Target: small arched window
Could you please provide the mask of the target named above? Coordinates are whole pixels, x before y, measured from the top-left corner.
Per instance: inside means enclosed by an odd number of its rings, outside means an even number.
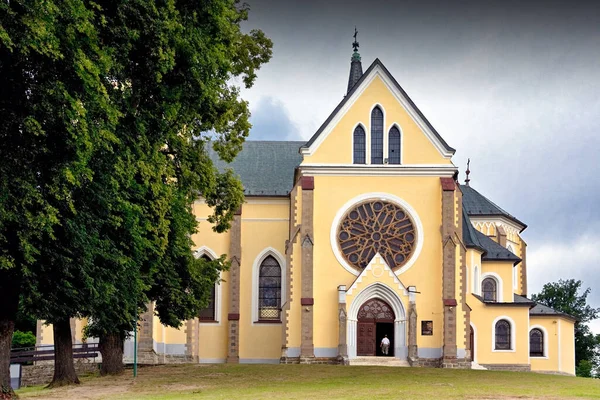
[[[506,320],[501,320],[496,323],[495,328],[495,350],[511,350],[511,327],[510,323]]]
[[[372,112],[371,119],[371,164],[383,164],[383,112],[379,107],[375,107]]]
[[[497,286],[496,281],[492,278],[487,278],[483,280],[482,285],[482,293],[484,301],[489,301],[493,302],[497,301]]]
[[[353,149],[353,164],[365,164],[366,160],[366,138],[365,131],[362,126],[357,126],[354,131],[353,144],[354,148]]]
[[[259,320],[280,320],[281,298],[281,267],[275,258],[271,256],[267,256],[262,262],[260,266],[259,279]]]
[[[544,339],[543,332],[539,329],[535,328],[530,331],[529,337],[530,343],[530,356],[535,357],[544,357]]]
[[[389,134],[389,151],[388,160],[389,164],[401,164],[401,138],[399,129],[395,126],[390,129]]]
[[[199,315],[199,321],[216,321],[215,306],[216,289],[215,291],[216,284],[212,286],[211,291],[209,297],[209,301],[206,307],[200,310]],[[211,261],[211,258],[205,254],[200,257],[207,261]]]

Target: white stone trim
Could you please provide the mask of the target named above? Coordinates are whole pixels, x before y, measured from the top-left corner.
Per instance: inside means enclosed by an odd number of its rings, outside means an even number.
[[[528,334],[528,354],[530,354],[530,336],[531,330],[535,329],[539,329],[542,333],[543,337],[543,356],[530,356],[531,358],[538,359],[548,359],[549,357],[548,338],[548,333],[546,328],[540,325],[531,325]]]
[[[380,78],[407,113],[419,127],[425,135],[444,158],[450,159],[454,153],[446,149],[430,127],[426,124],[424,120],[410,104],[407,97],[403,95],[393,82],[393,78],[386,73],[380,65],[375,65],[369,74],[357,88],[348,100],[338,112],[332,117],[331,121],[327,124],[313,143],[307,148],[301,148],[301,154],[306,155],[312,155],[333,130],[370,84],[378,77]]]
[[[221,325],[222,301],[222,284],[221,284],[223,276],[223,271],[220,271],[219,276],[219,282],[215,283],[215,322],[208,322],[208,324],[216,325],[217,326]],[[203,245],[194,251],[194,257],[198,258],[202,256],[202,255],[206,255],[213,260],[220,258],[213,250],[208,247]],[[199,323],[202,324],[207,323],[198,319]]]
[[[483,281],[487,278],[491,278],[495,280],[496,282],[496,302],[503,302],[503,283],[502,279],[497,273],[493,272],[485,272],[481,277],[481,281],[479,286],[479,290],[481,294],[482,292],[482,287]]]
[[[263,260],[269,256],[273,256],[279,264],[281,269],[281,295],[282,307],[283,305],[283,300],[286,299],[286,267],[285,258],[275,249],[271,247],[266,247],[255,259],[252,268],[252,311],[251,315],[252,319],[251,323],[255,326],[273,326],[272,322],[268,324],[258,322],[259,318],[258,307],[258,291],[260,266]]]
[[[373,271],[373,265],[376,263],[380,263],[384,265],[384,271],[382,271],[382,274],[387,272],[389,276],[393,279],[399,290],[406,296],[410,293],[407,289],[399,279],[397,275],[393,272],[389,266],[380,254],[376,253],[367,266],[362,271],[347,291],[346,294],[350,296],[357,287],[359,283],[361,283],[364,276],[366,276],[368,272]],[[373,272],[373,274],[376,278],[380,277]],[[411,296],[415,296],[412,293]]]
[[[497,317],[492,324],[492,352],[505,353],[516,352],[516,338],[517,334],[516,325],[513,319],[505,315]],[[511,340],[511,350],[495,350],[495,329],[496,323],[501,320],[505,320],[510,323],[511,330],[510,334]]]
[[[378,298],[384,301],[390,305],[395,314],[394,329],[394,352],[395,358],[405,353],[403,350],[406,346],[406,315],[405,308],[402,301],[394,290],[381,282],[376,282],[366,287],[353,298],[349,308],[347,322],[347,334],[348,354],[349,358],[354,358],[358,355],[356,346],[358,313],[362,305],[367,301],[374,298]]]
[[[356,123],[352,129],[351,134],[351,157],[352,161],[351,164],[354,165],[366,165],[368,160],[367,155],[367,139],[368,133],[367,129],[365,125],[362,121],[360,121]],[[355,164],[354,161],[354,132],[359,125],[363,128],[365,135],[365,164]]]
[[[387,157],[384,156],[384,159],[388,157],[388,164],[384,163],[384,165],[392,165],[394,166],[403,165],[404,157],[403,159],[404,150],[403,152],[404,146],[404,140],[403,142],[404,136],[403,131],[400,124],[398,122],[394,121],[389,126],[386,131],[387,145],[386,150],[384,150]],[[400,133],[400,164],[393,164],[389,163],[389,134],[390,130],[395,126],[399,131]]]
[[[452,164],[441,165],[435,164],[406,164],[402,165],[394,164],[370,165],[366,164],[336,164],[313,163],[309,164],[301,164],[299,167],[303,176],[315,176],[319,175],[328,176],[371,176],[375,177],[384,176],[421,176],[452,177],[458,168]]]
[[[350,208],[362,202],[369,200],[379,200],[388,201],[396,204],[405,210],[409,215],[415,226],[417,236],[415,249],[412,255],[405,265],[395,272],[397,276],[408,270],[416,261],[423,247],[424,235],[422,224],[415,210],[404,200],[397,196],[388,193],[378,192],[372,192],[357,196],[347,202],[339,209],[334,218],[330,231],[330,242],[334,255],[344,269],[356,276],[361,273],[347,263],[339,249],[337,237],[337,231],[340,221]]]
[[[288,222],[289,220],[289,218],[243,218],[240,220],[244,221],[251,222]]]
[[[477,360],[478,350],[477,352],[478,346],[477,342],[478,338],[478,335],[476,326],[475,326],[471,321],[470,326],[473,330],[473,348],[471,349],[471,353],[472,361],[476,363],[477,365]]]

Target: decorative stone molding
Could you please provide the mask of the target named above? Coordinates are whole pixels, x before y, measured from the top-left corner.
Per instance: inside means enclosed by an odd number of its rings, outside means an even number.
[[[240,271],[242,254],[241,241],[241,216],[242,210],[241,208],[235,213],[230,230],[230,248],[229,255],[231,259],[230,274],[229,278],[230,282],[230,300],[228,318],[228,350],[227,363],[239,363],[239,340],[240,334],[239,330],[240,298]],[[233,315],[234,319],[231,318]]]
[[[302,239],[301,254],[302,269],[301,276],[301,298],[306,299],[313,299],[313,252],[314,248],[312,239],[313,235],[314,189],[314,177],[301,177],[302,191],[302,212],[301,235]],[[314,304],[302,305],[301,320],[301,346],[300,363],[311,363],[310,359],[315,357],[314,352],[313,332],[314,314]]]
[[[457,216],[455,192],[456,185],[453,179],[449,178],[440,178],[442,191],[442,235],[443,257],[442,274],[443,284],[442,290],[443,308],[443,359],[454,360],[457,355],[457,337],[456,317],[457,313],[456,306],[456,247],[458,244],[456,240],[457,227],[456,226]],[[451,306],[449,300],[453,300]]]

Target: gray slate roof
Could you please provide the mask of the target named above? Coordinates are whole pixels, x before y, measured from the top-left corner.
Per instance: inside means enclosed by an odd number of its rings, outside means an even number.
[[[575,320],[576,322],[577,318],[567,314],[559,312],[547,306],[540,303],[536,303],[534,307],[530,309],[530,315],[539,316],[550,315],[559,316],[574,320]]]
[[[487,305],[504,306],[526,306],[531,307],[535,305],[536,303],[524,297],[515,294],[512,302],[485,301],[482,296],[472,293],[474,297],[483,303]]]
[[[476,230],[473,226],[464,208],[464,203],[463,205],[463,242],[467,248],[476,248],[484,252],[482,259],[485,261],[511,261],[515,263],[521,262],[520,258],[482,233]]]
[[[406,98],[410,105],[417,113],[427,126],[434,134],[447,151],[454,153],[455,149],[448,145],[438,132],[435,129],[422,113],[404,90],[378,58],[369,66],[369,67],[344,98],[333,111],[312,137],[301,147],[306,148],[311,146],[313,142],[317,139],[325,128],[342,108],[355,91],[359,88],[361,84],[370,73],[377,65],[381,67],[384,72],[392,82],[394,85],[402,94]]]
[[[475,234],[479,242],[485,250],[482,260],[487,261],[511,261],[515,263],[515,264],[521,261],[521,259],[506,248],[500,245],[490,238],[479,231],[475,230]]]
[[[471,187],[464,185],[460,185],[460,188],[463,194],[463,208],[469,216],[503,216],[520,225],[525,229],[528,226],[487,198]]]
[[[301,141],[246,141],[241,152],[237,155],[233,162],[229,164],[221,160],[216,152],[210,147],[208,153],[215,166],[221,171],[228,167],[232,168],[240,178],[244,187],[244,195],[249,196],[286,196],[293,187],[295,169],[301,163],[302,157],[298,149],[305,143]]]

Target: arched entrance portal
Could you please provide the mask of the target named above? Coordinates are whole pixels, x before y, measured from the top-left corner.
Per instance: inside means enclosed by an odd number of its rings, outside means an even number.
[[[379,344],[386,334],[391,343],[388,356],[394,356],[394,327],[395,315],[390,305],[384,301],[378,298],[373,298],[363,303],[360,308],[357,317],[357,356],[383,356],[381,349]]]

